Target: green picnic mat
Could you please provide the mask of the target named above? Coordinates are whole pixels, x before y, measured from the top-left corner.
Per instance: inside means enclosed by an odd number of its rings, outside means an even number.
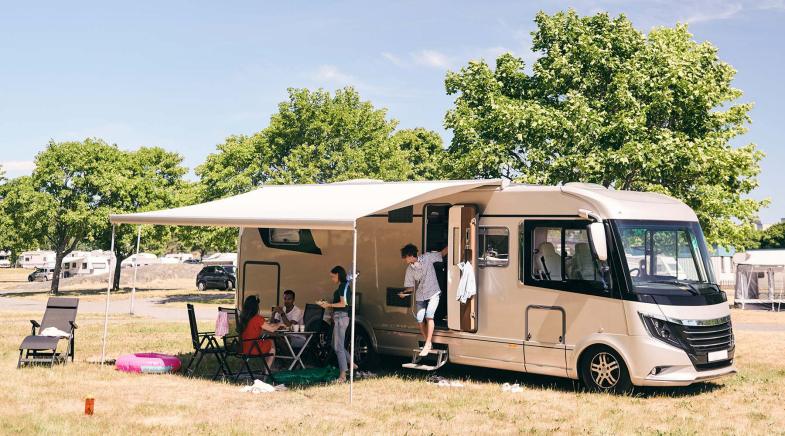
[[[321,368],[309,368],[291,371],[283,371],[274,373],[274,377],[275,383],[281,383],[285,385],[307,385],[332,381],[339,376],[339,370],[332,366]]]

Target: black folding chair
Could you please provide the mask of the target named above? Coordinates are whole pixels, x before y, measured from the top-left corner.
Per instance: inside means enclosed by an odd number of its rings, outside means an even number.
[[[266,339],[273,340],[274,336],[264,332],[259,338],[243,340],[241,335],[242,333],[239,329],[239,322],[238,311],[233,308],[219,308],[218,311],[226,312],[229,326],[229,333],[223,337],[224,347],[227,357],[232,357],[241,360],[243,368],[251,379],[259,378],[263,377],[274,381],[274,377],[270,368],[266,361],[267,357],[273,356],[273,353],[263,353],[258,341]],[[259,373],[254,371],[250,363],[255,360],[262,360],[263,372]],[[244,374],[241,369],[233,375],[236,381]],[[246,353],[244,344],[251,344]]]
[[[305,353],[306,358],[309,363],[318,366],[326,366],[334,353],[332,349],[331,334],[331,328],[325,328],[324,315],[325,309],[319,305],[310,303],[305,306],[303,318],[303,324],[307,332],[315,332],[314,337],[310,342]]]
[[[184,372],[187,375],[192,376],[197,370],[205,355],[213,355],[218,364],[218,367],[212,379],[217,379],[220,374],[231,377],[231,372],[226,362],[226,357],[227,353],[225,348],[221,346],[215,336],[214,332],[199,332],[193,304],[187,304],[187,308],[189,320],[190,332],[194,349],[194,353]]]
[[[52,367],[56,361],[66,363],[69,356],[73,363],[75,351],[74,331],[77,329],[76,318],[78,308],[79,298],[50,297],[46,309],[40,324],[34,320],[30,320],[32,325],[31,335],[26,337],[19,346],[19,358],[17,368],[20,368],[23,364],[38,363],[48,363]],[[40,334],[49,328],[55,328],[68,336],[44,336]],[[64,339],[68,341],[65,352],[58,353],[57,349],[59,342]]]

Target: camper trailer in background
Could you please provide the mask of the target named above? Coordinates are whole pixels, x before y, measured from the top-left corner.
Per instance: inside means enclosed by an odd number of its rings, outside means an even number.
[[[45,268],[54,264],[55,260],[55,252],[47,250],[37,250],[33,251],[26,251],[21,254],[18,261],[21,267],[26,269],[41,268]]]
[[[237,266],[237,253],[214,253],[214,254],[207,256],[202,259],[202,264],[206,266]]]
[[[0,268],[7,268],[11,267],[10,257],[12,252],[8,251],[0,251]]]
[[[138,253],[140,254],[135,254],[125,259],[121,263],[121,268],[131,267],[136,266],[143,266],[160,263],[159,258],[155,254],[149,253]]]
[[[167,264],[173,264],[184,263],[193,259],[195,259],[191,253],[171,253],[166,255],[160,259],[160,263]]]
[[[112,255],[107,251],[95,250],[90,252],[84,251],[74,251],[64,258],[62,265],[63,278],[86,275],[95,275],[109,272],[109,266]]]

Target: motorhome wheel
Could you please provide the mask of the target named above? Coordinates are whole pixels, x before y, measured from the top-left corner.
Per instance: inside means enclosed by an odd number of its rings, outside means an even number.
[[[581,359],[581,379],[588,389],[594,391],[601,391],[619,393],[628,392],[632,387],[628,371],[624,362],[617,352],[608,347],[602,346],[598,346],[587,351]]]

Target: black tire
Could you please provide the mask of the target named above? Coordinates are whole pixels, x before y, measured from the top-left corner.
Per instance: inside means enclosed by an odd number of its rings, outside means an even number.
[[[207,289],[206,284],[205,282],[198,282],[197,285],[197,289],[200,291],[204,291]]]
[[[230,290],[234,288],[234,283],[230,280],[228,280],[225,285],[225,290]]]
[[[378,354],[374,348],[370,336],[363,327],[357,325],[355,332],[355,351],[354,362],[362,369],[368,370],[377,368],[379,362],[379,358]],[[347,330],[345,343],[347,346],[347,351],[351,351],[349,347],[351,335],[351,325]]]
[[[34,280],[35,279],[31,276],[28,276],[28,282],[33,282]]]
[[[588,390],[596,392],[627,393],[631,391],[633,386],[630,379],[629,372],[624,361],[616,351],[606,346],[594,346],[583,353],[579,363],[580,376],[583,383]]]
[[[306,326],[306,330],[317,332],[308,344],[308,348],[304,354],[304,358],[307,365],[312,366],[323,367],[329,364],[336,364],[336,360],[334,351],[332,347],[332,326],[326,322],[322,321],[316,321]]]

